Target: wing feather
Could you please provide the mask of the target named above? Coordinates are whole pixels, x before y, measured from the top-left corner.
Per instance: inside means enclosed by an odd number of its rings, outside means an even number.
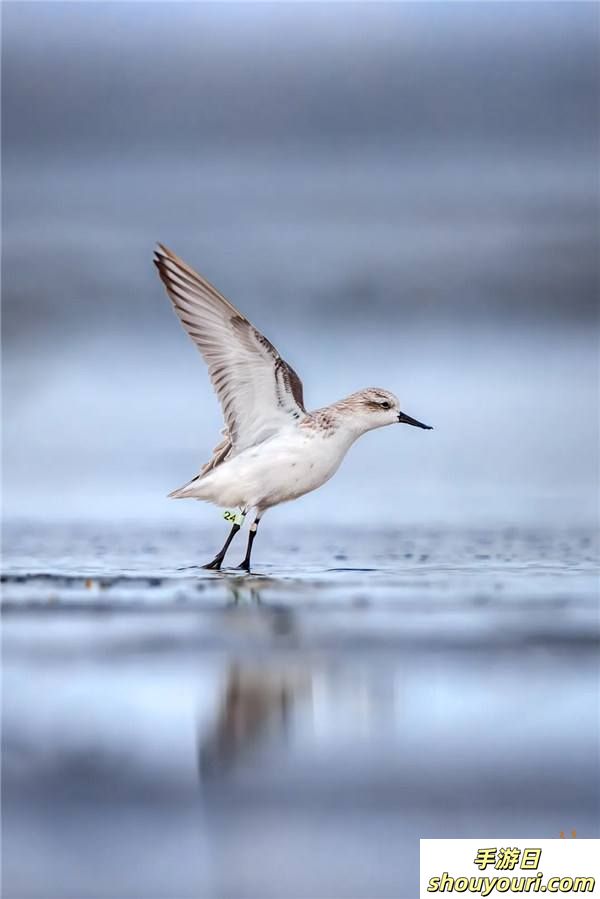
[[[158,244],[154,261],[181,323],[200,351],[208,367],[210,377],[223,411],[225,421],[224,440],[216,447],[212,458],[203,468],[201,474],[211,470],[231,455],[260,442],[287,424],[305,417],[302,382],[294,370],[282,358],[274,346],[213,286],[165,246]]]

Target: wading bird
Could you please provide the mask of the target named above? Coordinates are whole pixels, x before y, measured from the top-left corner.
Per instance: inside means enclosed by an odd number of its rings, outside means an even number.
[[[223,411],[225,422],[222,441],[215,447],[212,457],[188,483],[172,492],[169,497],[204,500],[233,511],[225,516],[234,523],[222,549],[204,568],[220,569],[231,542],[240,528],[249,509],[255,509],[255,517],[250,529],[245,558],[238,567],[249,572],[252,548],[260,520],[267,509],[315,490],[331,478],[354,441],[369,430],[396,423],[403,423],[426,429],[432,429],[401,411],[397,397],[391,392],[378,388],[366,388],[328,406],[309,412],[304,405],[302,382],[270,342],[215,288],[166,247],[158,243],[154,261],[181,323],[200,351],[208,367],[210,377]]]

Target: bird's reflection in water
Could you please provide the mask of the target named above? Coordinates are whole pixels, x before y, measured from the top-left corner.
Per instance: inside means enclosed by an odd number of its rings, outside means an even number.
[[[232,577],[223,580],[228,594],[228,602],[225,607],[226,625],[230,633],[237,632],[241,633],[250,632],[255,636],[261,635],[271,642],[287,638],[286,646],[294,645],[296,641],[296,622],[293,608],[273,601],[265,602],[263,597],[267,587],[271,589],[278,584],[277,579],[265,578]],[[274,642],[270,651],[278,645]]]
[[[207,780],[223,776],[252,753],[261,742],[275,735],[280,738],[286,736],[292,706],[299,701],[310,701],[310,677],[295,668],[257,662],[235,662],[230,666],[218,713],[213,726],[199,743],[199,772],[202,779]]]
[[[218,711],[211,727],[199,735],[198,758],[200,776],[204,781],[218,778],[233,769],[238,761],[248,757],[257,746],[272,736],[285,737],[292,707],[300,701],[310,701],[311,674],[305,667],[289,659],[283,660],[270,647],[267,660],[252,658],[235,660],[230,663],[218,705]],[[283,642],[287,650],[295,645],[295,620],[293,610],[288,607],[262,603],[261,594],[262,579],[232,578],[226,582],[232,599],[226,610],[230,630]]]

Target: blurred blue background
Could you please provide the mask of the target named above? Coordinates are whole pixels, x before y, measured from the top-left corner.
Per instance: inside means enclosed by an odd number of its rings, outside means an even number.
[[[329,520],[407,523],[588,523],[596,517],[598,361],[598,10],[594,4],[190,4],[6,3],[3,29],[4,303],[5,513],[8,518],[135,519],[214,523],[215,512],[194,503],[168,503],[164,495],[195,473],[215,444],[222,419],[201,360],[181,330],[151,264],[154,241],[165,242],[219,287],[272,340],[303,377],[308,406],[314,408],[369,384],[395,390],[408,413],[436,426],[431,435],[406,429],[371,433],[353,449],[339,475],[322,490],[272,514],[281,522]]]
[[[415,899],[420,837],[599,835],[598,556],[599,8],[589,3],[6,3],[2,4],[3,306],[3,887],[8,899]],[[254,576],[198,571],[228,531],[219,511],[199,503],[167,501],[165,494],[194,475],[217,441],[223,421],[201,358],[179,325],[151,261],[158,239],[203,273],[267,335],[302,377],[309,409],[371,384],[394,390],[406,412],[436,429],[390,428],[365,435],[324,489],[269,513],[256,543]],[[241,559],[241,536],[227,561]]]

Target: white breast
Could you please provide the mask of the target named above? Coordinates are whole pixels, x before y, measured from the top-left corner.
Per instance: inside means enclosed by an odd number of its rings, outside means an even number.
[[[198,481],[190,485],[188,495],[207,500],[224,507],[256,507],[264,509],[301,496],[319,487],[333,475],[339,466],[351,442],[338,433],[321,434],[312,430],[293,427],[255,447],[250,448],[220,466]]]

